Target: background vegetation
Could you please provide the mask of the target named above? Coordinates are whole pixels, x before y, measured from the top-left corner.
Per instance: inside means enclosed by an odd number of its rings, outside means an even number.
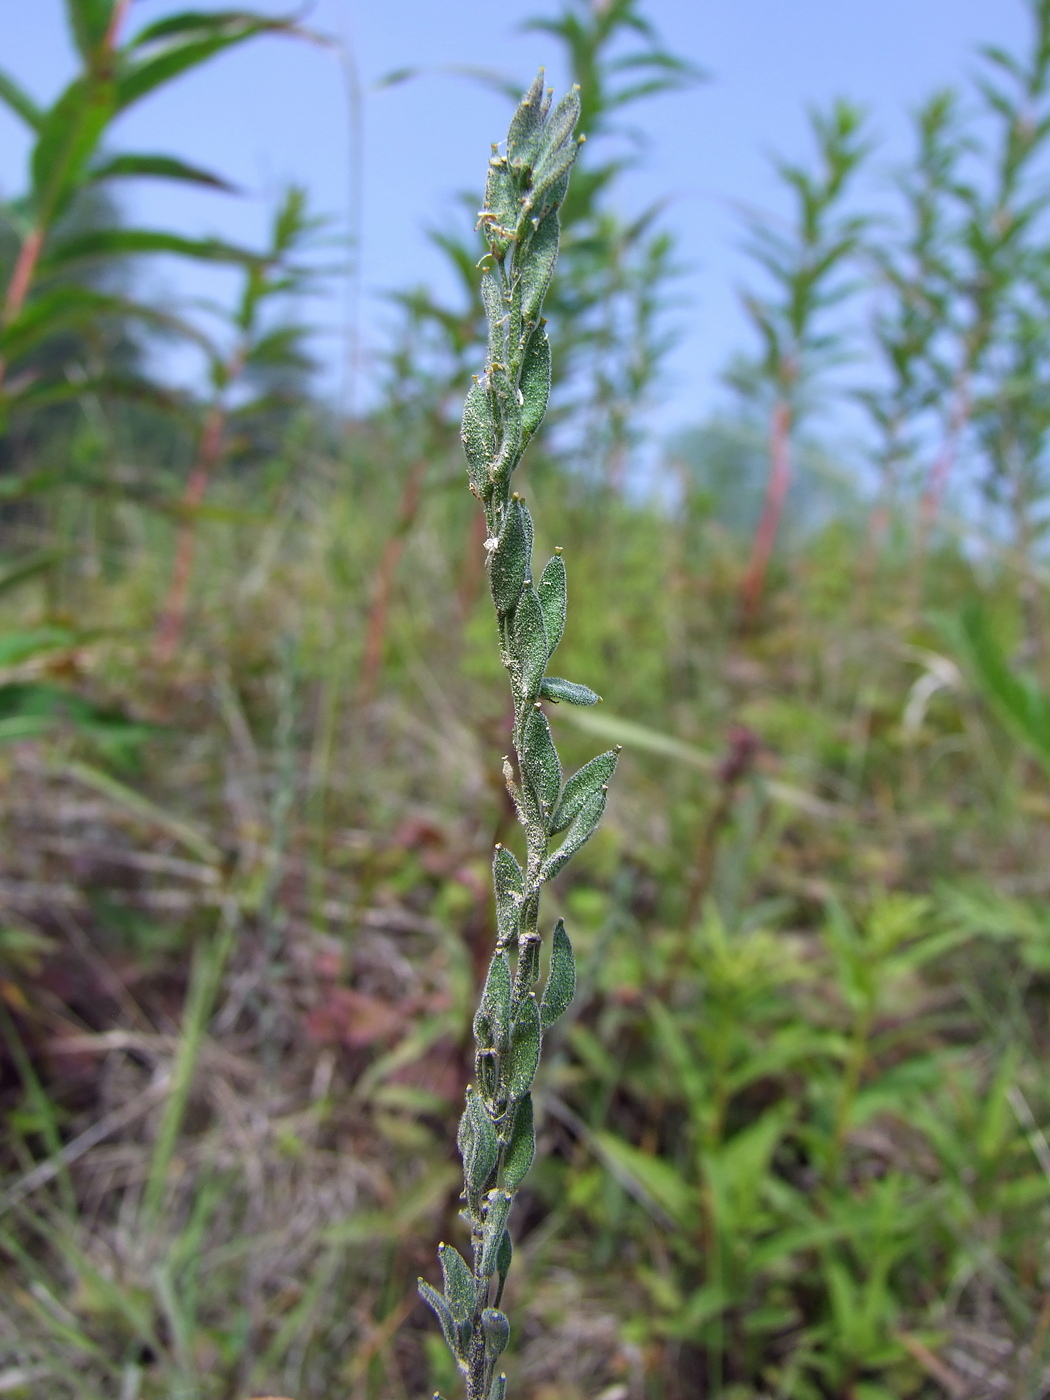
[[[810,156],[775,170],[795,200],[791,224],[752,227],[754,348],[731,363],[726,412],[662,451],[651,500],[625,490],[641,411],[658,393],[676,287],[673,230],[658,212],[621,217],[611,133],[629,106],[699,76],[649,29],[641,0],[571,1],[542,24],[580,77],[587,142],[566,211],[564,251],[549,305],[556,355],[552,423],[526,465],[549,548],[564,544],[575,594],[562,662],[606,695],[600,711],[550,711],[566,762],[588,758],[597,739],[625,745],[604,827],[550,894],[576,945],[581,982],[572,1014],[552,1032],[536,1093],[542,1157],[517,1205],[510,1361],[523,1394],[552,1399],[1039,1397],[1050,1393],[1049,919],[1047,915],[1050,635],[1046,604],[1050,0],[1033,0],[1028,51],[985,53],[974,82],[923,107],[892,212],[869,200],[871,148],[864,117],[845,102],[814,116]],[[27,190],[3,208],[0,728],[2,1112],[0,1394],[44,1400],[240,1400],[250,1394],[395,1400],[456,1383],[414,1286],[438,1237],[458,1238],[455,1127],[471,1062],[470,1020],[495,932],[487,869],[494,840],[516,841],[498,768],[510,730],[455,415],[480,354],[472,235],[442,240],[464,290],[455,306],[407,289],[378,408],[350,423],[311,396],[301,300],[323,232],[296,189],[276,209],[270,246],[253,251],[126,226],[110,190],[139,175],[221,184],[171,155],[110,151],[107,124],[127,103],[274,24],[245,14],[182,15],[130,32],[121,3],[69,4],[83,72],[46,112],[5,76],[0,94],[34,133]],[[217,322],[136,302],[135,256],[160,251],[234,264],[243,291]],[[155,335],[189,337],[209,365],[208,393],[178,394],[148,371]],[[867,479],[840,466],[843,424],[864,426]]]

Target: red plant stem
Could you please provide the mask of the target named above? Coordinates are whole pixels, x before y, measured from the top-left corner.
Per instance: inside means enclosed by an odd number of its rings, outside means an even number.
[[[155,655],[158,662],[165,664],[172,660],[180,642],[187,611],[190,581],[195,550],[196,514],[202,502],[215,467],[221,456],[226,414],[221,405],[210,409],[203,428],[197,456],[187,481],[181,501],[182,517],[179,527],[171,582],[155,638]]]
[[[3,315],[3,325],[8,325],[20,312],[28,294],[39,259],[44,237],[44,229],[34,228],[27,235],[19,251],[4,298]],[[6,361],[0,356],[0,386],[2,386],[6,371]]]
[[[751,556],[741,591],[741,623],[745,631],[753,624],[763,595],[770,561],[777,537],[790,478],[790,451],[791,407],[784,399],[778,399],[773,408],[770,427],[770,470],[762,513],[754,538]]]
[[[367,620],[360,681],[359,702],[366,705],[372,699],[382,662],[394,581],[404,546],[405,539],[418,514],[427,465],[426,460],[420,457],[413,462],[403,488],[395,530],[386,543],[378,566]]]

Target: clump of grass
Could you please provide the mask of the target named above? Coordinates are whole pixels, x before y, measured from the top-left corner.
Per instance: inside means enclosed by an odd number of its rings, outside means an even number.
[[[575,990],[573,950],[561,919],[554,927],[547,980],[539,1000],[534,990],[540,973],[539,899],[543,885],[559,873],[594,831],[603,813],[618,750],[602,753],[565,781],[542,700],[590,706],[600,698],[587,687],[545,673],[566,624],[566,569],[558,549],[533,583],[533,521],[524,499],[510,488],[512,475],[546,411],[551,379],[551,353],[541,309],[559,251],[559,215],[580,140],[573,135],[580,109],[576,87],[554,107],[541,71],[512,118],[504,155],[493,147],[480,225],[488,244],[481,287],[489,328],[485,371],[468,392],[461,426],[471,491],[484,507],[489,578],[502,663],[511,677],[514,761],[504,758],[504,779],[527,842],[524,867],[506,847],[497,844],[493,865],[498,937],[474,1024],[476,1082],[468,1088],[457,1140],[464,1164],[464,1217],[471,1230],[472,1265],[449,1243],[439,1246],[444,1292],[420,1279],[419,1291],[438,1316],[447,1343],[466,1382],[467,1400],[503,1400],[507,1377],[495,1371],[509,1338],[509,1321],[500,1307],[513,1250],[507,1223],[516,1192],[532,1164],[536,1149],[531,1088],[539,1063],[543,1034],[567,1008]]]

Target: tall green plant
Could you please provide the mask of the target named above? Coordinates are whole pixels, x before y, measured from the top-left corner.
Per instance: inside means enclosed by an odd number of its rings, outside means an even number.
[[[558,549],[533,584],[533,519],[520,493],[510,491],[512,474],[547,409],[552,355],[541,310],[559,249],[559,214],[579,145],[573,134],[581,105],[575,88],[554,108],[541,71],[511,121],[504,155],[493,146],[481,223],[487,245],[481,288],[490,330],[485,369],[468,392],[461,425],[470,489],[484,509],[490,588],[496,614],[501,659],[511,678],[514,761],[503,759],[506,785],[525,835],[525,865],[500,844],[493,863],[498,939],[475,1020],[475,1083],[468,1088],[457,1140],[464,1164],[464,1217],[471,1231],[472,1266],[451,1244],[440,1245],[443,1292],[420,1279],[419,1291],[438,1316],[447,1343],[466,1381],[467,1400],[503,1400],[507,1378],[495,1370],[509,1338],[509,1322],[500,1307],[512,1254],[508,1220],[514,1197],[535,1156],[531,1087],[538,1067],[543,1034],[568,1007],[575,988],[574,957],[562,920],[554,927],[547,980],[539,1000],[534,990],[540,974],[539,900],[543,885],[560,873],[600,822],[618,751],[606,751],[565,781],[542,701],[593,705],[600,697],[584,686],[545,674],[566,619],[566,570]]]
[[[815,173],[785,161],[777,162],[777,172],[790,189],[796,206],[789,231],[781,232],[764,219],[750,218],[747,250],[767,274],[772,289],[765,296],[746,292],[743,303],[760,337],[763,353],[748,371],[749,384],[759,383],[768,402],[770,467],[765,500],[741,593],[742,620],[748,626],[757,616],[790,482],[792,438],[806,409],[815,377],[842,355],[842,339],[826,316],[851,293],[851,281],[842,275],[858,246],[866,221],[862,216],[842,212],[842,203],[869,148],[859,110],[840,99],[827,114],[813,113],[812,127],[818,150],[818,168]]]
[[[220,240],[187,238],[166,230],[106,226],[77,230],[66,219],[78,200],[95,187],[128,178],[151,177],[215,189],[229,188],[217,175],[164,153],[107,153],[104,143],[113,123],[140,100],[219,53],[261,34],[295,32],[295,25],[288,18],[270,18],[245,10],[176,13],[144,26],[125,40],[121,38],[130,0],[67,0],[68,21],[80,65],[74,77],[49,107],[40,106],[14,78],[0,70],[0,99],[27,125],[32,141],[27,189],[6,211],[19,243],[2,292],[0,315],[0,428],[10,413],[84,393],[83,377],[60,373],[44,378],[29,357],[57,335],[112,317],[172,322],[155,309],[84,283],[84,271],[139,253],[169,253],[204,261],[251,262],[251,256]]]

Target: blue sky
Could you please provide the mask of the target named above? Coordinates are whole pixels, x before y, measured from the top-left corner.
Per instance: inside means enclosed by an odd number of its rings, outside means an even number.
[[[369,367],[391,313],[381,292],[419,282],[451,285],[423,230],[459,219],[455,191],[480,188],[489,144],[504,135],[509,108],[501,98],[451,70],[457,65],[479,65],[526,82],[543,62],[556,86],[564,81],[548,38],[519,30],[527,15],[555,12],[557,0],[507,0],[485,8],[470,0],[316,0],[309,22],[339,41],[333,50],[267,39],[220,58],[134,110],[114,132],[113,147],[168,151],[216,168],[246,192],[236,199],[141,184],[126,199],[135,220],[259,241],[278,190],[292,178],[309,186],[314,205],[360,235],[361,397],[366,399]],[[734,206],[777,208],[781,197],[769,174],[768,153],[806,157],[806,107],[843,95],[868,106],[880,145],[870,185],[887,187],[891,168],[910,148],[906,114],[934,88],[962,80],[973,68],[973,47],[982,40],[1017,46],[1027,34],[1022,0],[650,0],[645,8],[669,46],[708,70],[710,82],[637,109],[649,142],[644,163],[623,182],[625,212],[664,197],[687,272],[679,290],[685,334],[671,362],[667,396],[654,421],[660,431],[701,419],[720,398],[718,374],[730,354],[747,343],[748,331],[737,304],[737,287],[746,276]],[[61,0],[0,0],[0,49],[4,65],[42,99],[51,95],[71,70]],[[321,342],[329,390],[341,393],[347,318],[355,315],[353,299],[336,287],[315,311],[329,331]],[[200,273],[163,262],[144,271],[148,286],[169,297],[212,294],[217,284]],[[21,189],[27,142],[5,112],[0,115],[0,189],[7,195]],[[135,0],[132,17],[143,22],[184,7],[169,0]],[[416,80],[388,88],[377,83],[384,74],[406,65],[423,70]],[[348,98],[348,73],[360,84],[359,122]],[[261,1],[258,7],[277,14],[283,7]]]

